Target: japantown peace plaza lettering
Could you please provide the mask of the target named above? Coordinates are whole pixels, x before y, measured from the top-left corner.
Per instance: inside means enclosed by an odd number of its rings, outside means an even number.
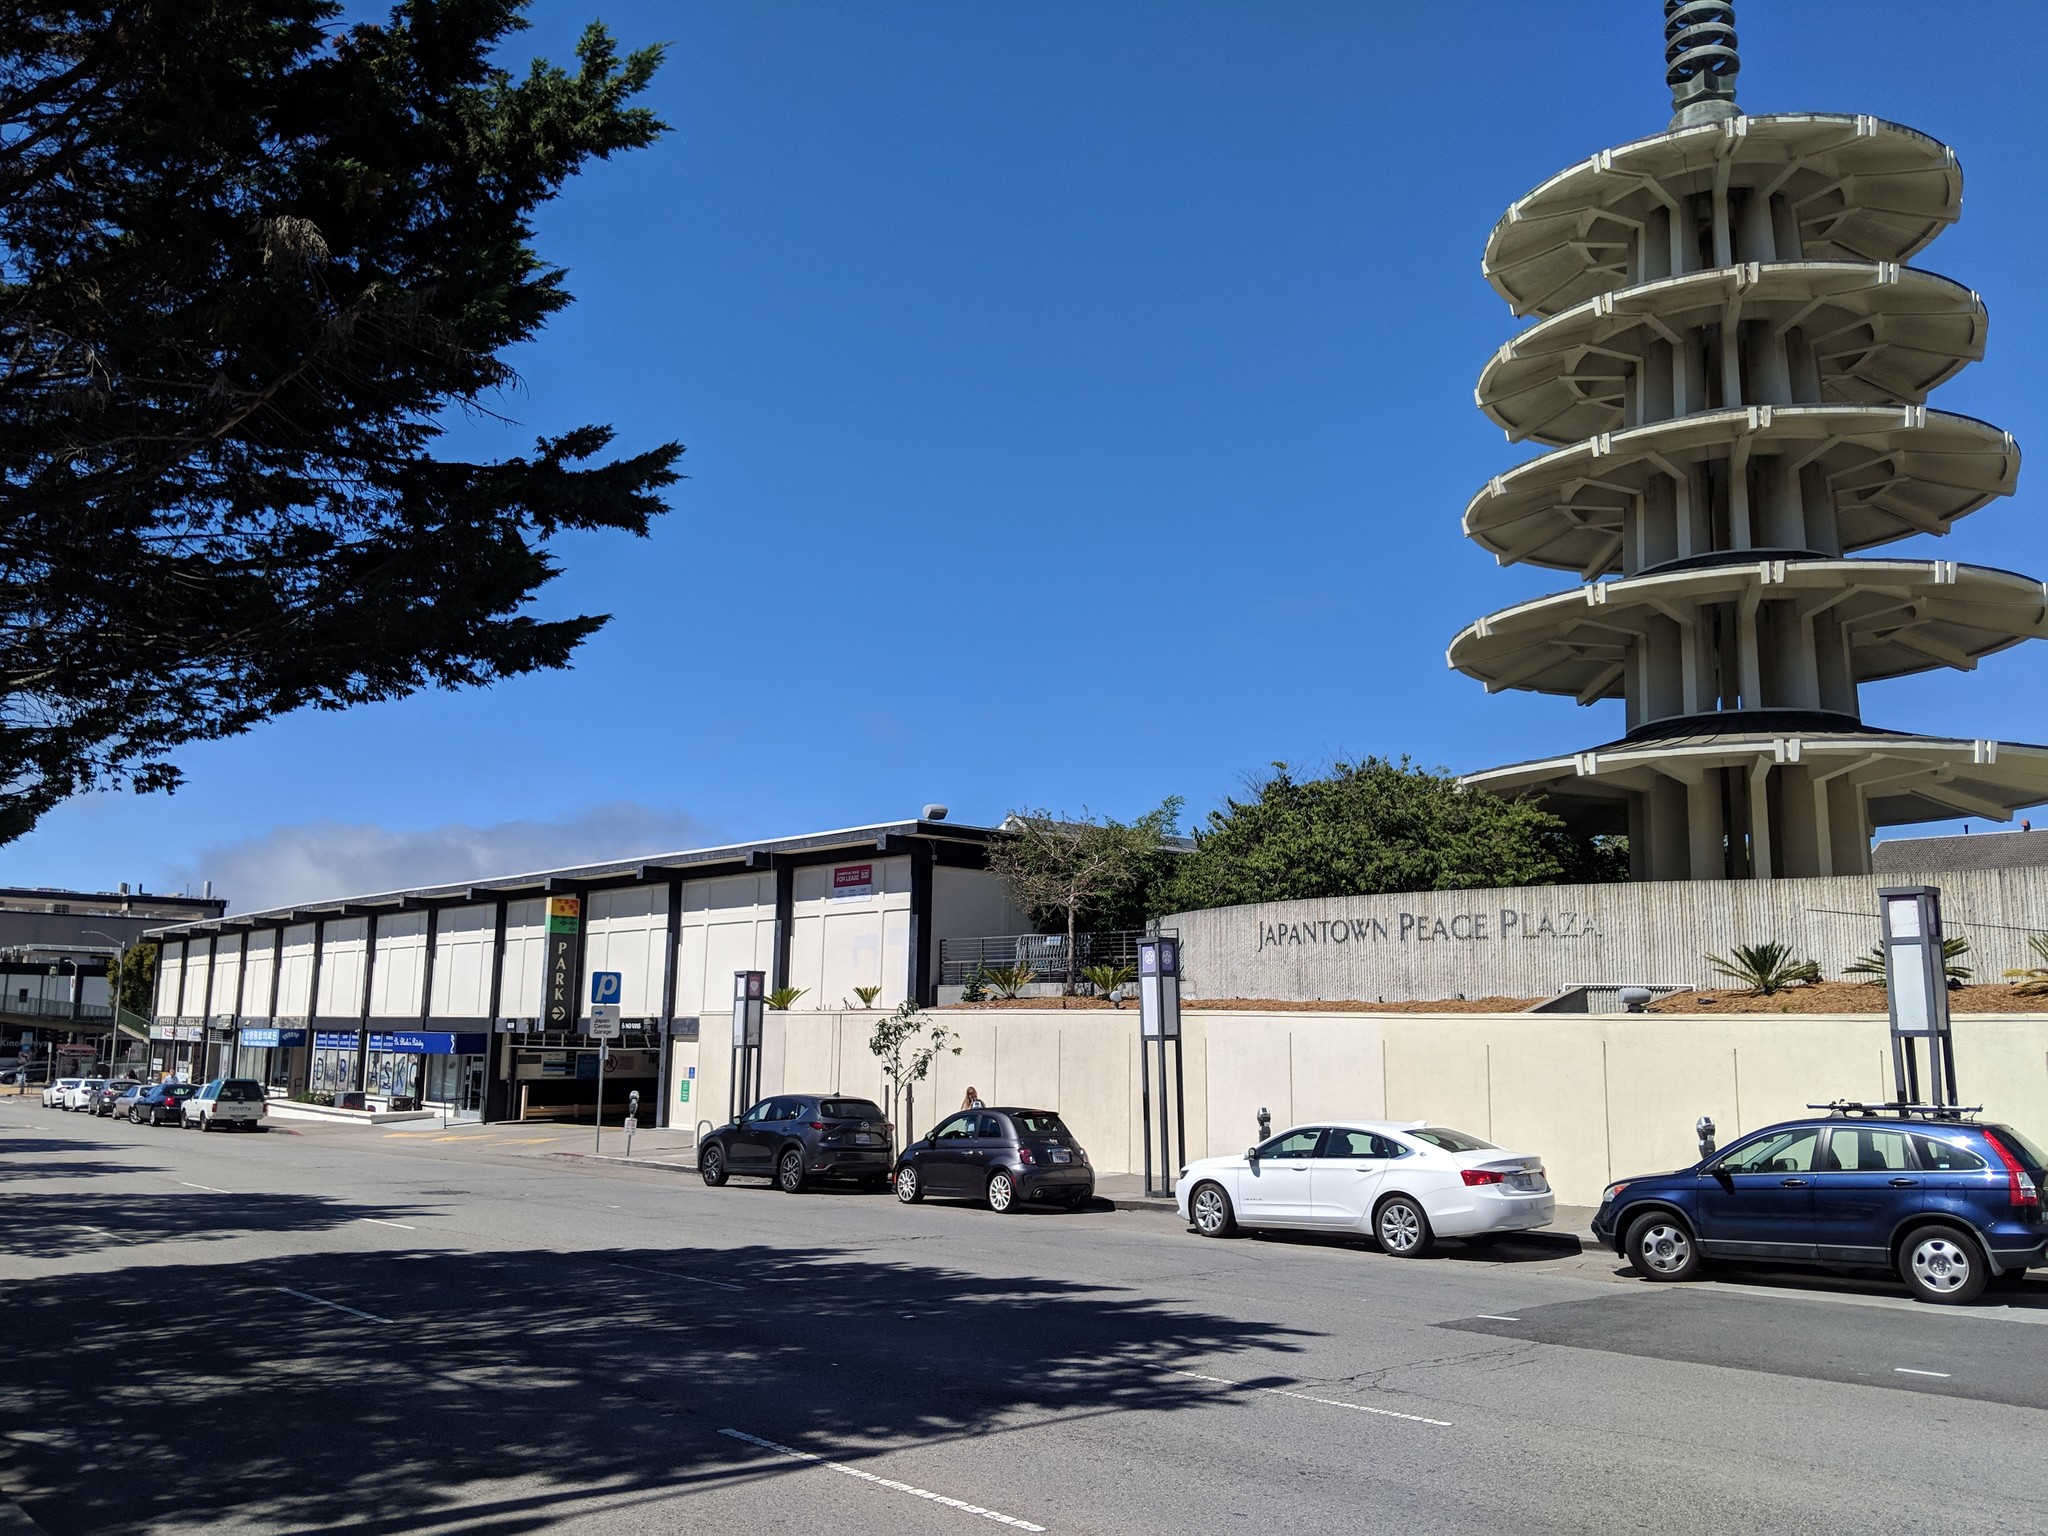
[[[1363,917],[1259,924],[1255,954],[1268,948],[1362,943],[1536,941],[1601,937],[1595,914],[1570,910],[1532,912],[1511,908],[1466,912],[1447,917],[1402,911],[1393,918]]]

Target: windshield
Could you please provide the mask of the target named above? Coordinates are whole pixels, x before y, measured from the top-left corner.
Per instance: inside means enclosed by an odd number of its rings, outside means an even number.
[[[1449,1152],[1472,1152],[1498,1149],[1495,1145],[1466,1133],[1441,1127],[1404,1130],[1404,1134],[1415,1139]]]
[[[1025,1111],[1013,1112],[1010,1116],[1020,1135],[1050,1137],[1067,1137],[1071,1140],[1071,1135],[1057,1114]]]
[[[264,1096],[261,1088],[257,1083],[247,1080],[232,1080],[222,1085],[218,1097],[221,1101],[234,1102],[260,1102]]]
[[[820,1112],[823,1118],[879,1121],[885,1118],[879,1106],[870,1101],[858,1099],[828,1099],[821,1101]]]

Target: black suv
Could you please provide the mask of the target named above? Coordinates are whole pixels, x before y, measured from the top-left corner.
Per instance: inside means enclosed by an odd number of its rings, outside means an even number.
[[[866,1099],[836,1095],[786,1094],[765,1099],[751,1107],[740,1119],[708,1134],[699,1150],[699,1170],[707,1186],[723,1186],[731,1175],[771,1176],[785,1192],[800,1193],[813,1178],[855,1179],[865,1188],[880,1190],[890,1183],[893,1129],[879,1106]]]

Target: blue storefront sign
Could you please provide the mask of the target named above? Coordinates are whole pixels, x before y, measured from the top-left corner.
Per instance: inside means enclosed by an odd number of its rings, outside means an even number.
[[[461,1055],[484,1054],[489,1036],[482,1033],[458,1033],[427,1031],[395,1031],[385,1035],[372,1036],[372,1048],[407,1054],[432,1055]]]
[[[315,1036],[315,1045],[318,1050],[355,1050],[358,1044],[358,1036],[352,1032],[318,1031]]]
[[[253,1048],[296,1048],[304,1045],[306,1041],[306,1031],[302,1029],[288,1029],[276,1027],[243,1027],[239,1032],[239,1041],[242,1046]],[[351,1049],[354,1044],[354,1036],[340,1036]],[[328,1038],[322,1035],[323,1042]]]

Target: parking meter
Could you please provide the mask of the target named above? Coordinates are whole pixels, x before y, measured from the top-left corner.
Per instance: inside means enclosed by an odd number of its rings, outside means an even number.
[[[638,1111],[641,1095],[639,1090],[630,1090],[629,1094],[628,1115],[625,1122],[626,1138],[626,1156],[630,1158],[632,1149],[632,1137],[637,1128]]]
[[[1696,1123],[1696,1132],[1700,1154],[1703,1160],[1713,1155],[1716,1149],[1715,1133],[1716,1127],[1711,1117],[1701,1116]]]
[[[1268,1108],[1263,1106],[1258,1110],[1259,1141],[1262,1143],[1270,1137],[1271,1116]]]

